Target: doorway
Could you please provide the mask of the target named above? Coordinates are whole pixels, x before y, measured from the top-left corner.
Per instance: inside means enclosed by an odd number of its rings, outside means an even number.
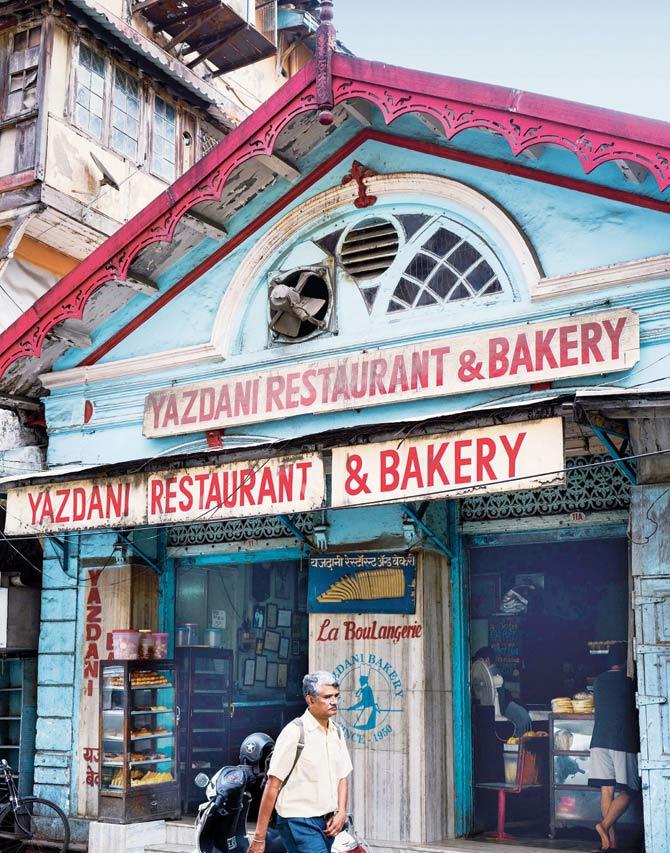
[[[560,533],[510,534],[474,538],[468,542],[469,588],[469,627],[471,671],[474,837],[484,839],[499,829],[501,803],[504,799],[504,830],[518,843],[590,850],[595,840],[594,824],[600,820],[600,791],[588,785],[588,759],[593,720],[593,680],[604,671],[608,644],[629,638],[630,593],[628,543],[623,529],[619,535],[561,540]],[[620,822],[622,833],[632,845],[641,837],[641,809],[638,801],[631,806]],[[498,793],[503,786],[522,789],[512,795]]]

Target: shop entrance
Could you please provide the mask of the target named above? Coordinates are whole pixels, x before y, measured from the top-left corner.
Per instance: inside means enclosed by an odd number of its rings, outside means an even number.
[[[176,561],[175,626],[175,656],[180,666],[180,782],[183,812],[194,813],[203,793],[192,782],[200,770],[210,775],[225,764],[237,764],[241,742],[252,732],[263,731],[275,738],[286,723],[303,712],[302,677],[308,668],[307,570],[300,560],[231,559],[207,560],[195,565],[190,561]]]
[[[630,598],[627,539],[622,536],[565,541],[534,535],[531,541],[518,534],[487,537],[482,546],[473,538],[468,549],[470,592],[469,598],[474,802],[474,834],[482,840],[499,828],[503,809],[506,832],[516,840],[557,847],[592,849],[596,838],[594,826],[600,819],[600,790],[589,787],[587,766],[593,721],[592,689],[594,678],[606,669],[608,643],[629,639]],[[635,849],[642,835],[640,803],[635,800],[620,822],[620,837]],[[517,786],[521,791],[500,793],[500,783]]]

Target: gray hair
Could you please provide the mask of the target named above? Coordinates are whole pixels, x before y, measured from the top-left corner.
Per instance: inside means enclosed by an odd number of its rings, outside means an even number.
[[[304,676],[303,681],[303,695],[305,699],[310,695],[314,698],[318,698],[319,689],[323,686],[328,686],[339,687],[339,683],[335,678],[331,672],[325,671],[315,671]]]

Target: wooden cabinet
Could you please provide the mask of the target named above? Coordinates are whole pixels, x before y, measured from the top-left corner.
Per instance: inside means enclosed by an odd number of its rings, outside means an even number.
[[[100,764],[99,819],[107,821],[125,823],[180,816],[177,766],[178,740],[177,672],[174,661],[157,660],[101,661],[100,688]]]
[[[37,663],[35,655],[0,655],[0,759],[6,759],[13,770],[19,774],[19,792],[23,795],[32,794],[34,769],[34,760],[36,725],[36,679]]]
[[[233,710],[233,654],[232,650],[202,646],[186,646],[176,648],[176,658],[180,672],[179,684],[180,730],[179,769],[182,807],[184,811],[193,810],[203,799],[203,791],[194,784],[194,777],[202,770],[210,776],[221,767],[228,763],[230,748],[230,721]]]

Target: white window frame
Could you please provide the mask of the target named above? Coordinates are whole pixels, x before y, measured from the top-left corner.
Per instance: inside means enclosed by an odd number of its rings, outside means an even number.
[[[111,79],[109,102],[109,134],[108,139],[110,148],[125,158],[134,162],[139,162],[141,153],[143,111],[144,99],[141,81],[125,69],[112,62]],[[138,107],[136,120],[137,124],[137,136],[135,140],[135,152],[131,155],[114,144],[114,112],[116,107],[114,97],[116,86],[117,76],[119,73],[133,81],[137,87],[137,95]],[[124,133],[127,138],[132,138]]]
[[[144,161],[147,143],[144,122],[146,104],[146,96],[142,80],[127,68],[115,62],[85,40],[79,40],[73,60],[70,107],[69,112],[69,120],[76,129],[104,148],[107,148],[130,162],[138,165]],[[88,128],[81,126],[77,120],[77,92],[79,81],[81,48],[84,47],[103,60],[105,72],[103,91],[103,106],[102,129],[99,137]],[[114,89],[117,70],[128,76],[137,84],[139,105],[137,132],[137,146],[135,155],[131,156],[113,144],[113,129],[112,125]]]
[[[182,153],[180,143],[180,128],[181,124],[180,115],[180,111],[175,103],[161,94],[154,91],[151,96],[149,126],[150,130],[147,157],[150,172],[162,181],[166,181],[170,184],[174,182],[181,174]],[[174,141],[175,149],[174,175],[170,178],[167,177],[155,168],[154,163],[155,150],[157,133],[157,125],[155,120],[157,99],[173,109],[175,113],[175,137]]]

